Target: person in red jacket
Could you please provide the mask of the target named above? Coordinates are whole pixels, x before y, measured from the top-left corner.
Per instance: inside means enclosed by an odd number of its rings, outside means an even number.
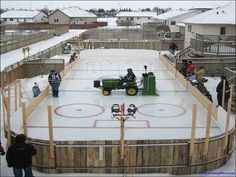
[[[189,61],[189,63],[188,67],[186,71],[187,75],[191,76],[192,75],[194,74],[195,70],[195,65],[191,62],[193,61]]]

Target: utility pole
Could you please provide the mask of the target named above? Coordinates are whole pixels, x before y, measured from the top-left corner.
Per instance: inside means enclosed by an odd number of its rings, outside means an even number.
[[[123,103],[122,105],[114,104],[113,105],[111,108],[112,115],[112,119],[114,118],[120,121],[120,159],[123,160],[124,160],[125,154],[125,137],[124,139],[125,131],[125,121],[132,117],[135,118],[135,116],[134,115],[137,109],[137,108],[134,104],[130,104],[127,110],[127,113],[125,113],[125,104]]]

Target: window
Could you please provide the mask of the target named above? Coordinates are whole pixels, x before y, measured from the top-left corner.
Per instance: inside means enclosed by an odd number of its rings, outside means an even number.
[[[129,20],[128,16],[127,19],[128,20]]]
[[[10,18],[10,21],[13,21],[13,18]]]
[[[188,25],[188,32],[192,32],[192,26],[190,25]]]
[[[57,23],[59,22],[59,19],[54,19],[54,22]]]
[[[150,18],[152,17],[148,17],[148,20],[152,19]]]
[[[121,19],[121,17],[118,17],[118,19]]]
[[[132,17],[130,17],[130,21],[133,21],[135,19]]]
[[[137,20],[139,20],[139,17],[137,17]]]
[[[176,21],[171,21],[171,25],[175,25],[176,23]]]
[[[226,33],[226,27],[221,27],[220,30],[220,35],[225,35]]]

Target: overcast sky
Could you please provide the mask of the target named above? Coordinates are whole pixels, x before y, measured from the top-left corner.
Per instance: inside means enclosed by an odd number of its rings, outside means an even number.
[[[178,8],[188,9],[194,7],[213,7],[226,4],[230,2],[235,2],[233,1],[219,1],[221,0],[215,1],[205,1],[201,0],[195,1],[164,1],[166,0],[159,1],[161,0],[153,1],[117,1],[113,0],[107,1],[80,1],[76,0],[72,1],[61,0],[63,1],[47,0],[29,0],[25,1],[17,0],[19,1],[5,0],[1,0],[1,8],[9,8],[9,9],[13,8],[18,9],[22,8],[29,9],[41,9],[45,7],[49,9],[53,9],[66,7],[71,6],[78,6],[86,10],[87,9],[96,8],[96,9],[100,8],[107,9],[116,8],[114,9],[126,8],[130,8],[134,10],[136,10],[140,8],[151,8],[156,7],[165,8],[170,7],[173,9],[180,9]]]

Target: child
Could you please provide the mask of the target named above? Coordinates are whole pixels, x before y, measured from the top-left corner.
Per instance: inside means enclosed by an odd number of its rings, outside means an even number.
[[[32,86],[32,90],[34,97],[37,97],[41,92],[37,83],[35,81],[33,88]]]

